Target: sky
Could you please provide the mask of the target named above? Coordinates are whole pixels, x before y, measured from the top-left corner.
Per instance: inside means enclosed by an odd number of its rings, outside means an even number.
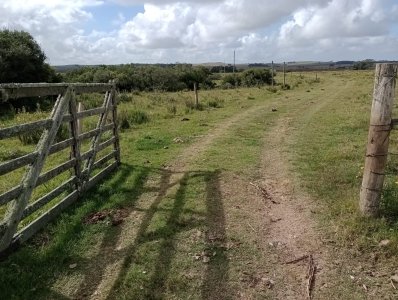
[[[326,61],[374,59],[398,60],[398,0],[204,0],[200,1],[152,0],[147,1],[133,0],[0,0],[0,28],[28,31],[38,42],[48,57],[48,62],[53,65],[74,64],[166,63],[194,63],[217,62],[233,63],[233,50],[236,50],[236,63],[307,61]]]

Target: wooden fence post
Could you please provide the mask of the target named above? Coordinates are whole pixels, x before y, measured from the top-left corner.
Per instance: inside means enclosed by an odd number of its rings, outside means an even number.
[[[388,155],[389,137],[391,129],[391,120],[396,81],[397,65],[391,64],[377,64],[376,67],[374,89],[367,148],[366,153],[364,172],[362,184],[360,191],[360,200],[359,204],[361,213],[366,216],[377,216],[379,212],[379,206],[384,180],[384,173]]]
[[[199,106],[198,90],[198,85],[195,81],[194,86],[195,101],[195,105],[197,109]]]
[[[114,83],[111,91],[112,95],[111,104],[113,105],[112,112],[112,117],[114,125],[113,132],[113,134],[115,138],[114,147],[115,152],[116,150],[116,160],[119,164],[121,163],[120,152],[120,144],[118,130],[118,126],[117,107],[118,103],[117,98],[116,86]]]
[[[69,104],[69,110],[72,117],[71,119],[70,126],[72,134],[73,142],[71,152],[71,158],[76,158],[76,164],[74,168],[75,172],[76,179],[76,189],[80,192],[82,185],[82,162],[80,150],[81,147],[80,144],[79,136],[82,132],[82,119],[78,119],[77,114],[78,112],[82,112],[84,110],[81,101],[76,105],[76,95],[74,90],[72,90],[70,99]]]
[[[286,64],[284,61],[283,66],[283,88],[287,87],[286,86]]]
[[[81,119],[77,119],[77,130],[78,134],[79,134],[83,133],[84,129],[83,128],[83,121]],[[77,113],[79,113],[85,110],[84,104],[82,102],[78,102],[77,105]]]

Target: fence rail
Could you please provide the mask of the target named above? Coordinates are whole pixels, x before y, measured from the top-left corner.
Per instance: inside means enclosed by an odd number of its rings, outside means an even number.
[[[0,141],[41,129],[43,131],[34,151],[19,157],[0,163],[0,176],[8,174],[16,170],[26,167],[25,174],[20,184],[12,188],[0,195],[0,208],[7,204],[7,210],[0,224],[0,252],[25,241],[77,199],[85,192],[116,169],[120,162],[120,152],[117,122],[117,109],[116,92],[114,84],[60,84],[6,84],[0,85],[0,100],[6,101],[12,99],[23,97],[29,97],[58,96],[53,108],[50,118],[0,129]],[[104,93],[104,98],[102,106],[82,111],[77,111],[77,95],[83,93]],[[41,185],[70,170],[68,179],[49,192],[37,199],[33,199],[32,195],[35,188]],[[70,155],[68,160],[43,173],[43,168],[50,155],[57,153],[70,147]],[[82,133],[78,121],[91,116],[99,116],[99,120],[95,129]],[[69,138],[59,142],[54,141],[62,123],[68,123]],[[91,148],[82,154],[82,142],[91,138]],[[113,145],[113,149],[108,153],[97,159],[98,154]],[[111,137],[102,141],[104,132],[111,132]],[[47,205],[62,195],[62,199],[52,205]],[[36,217],[26,222],[27,217],[31,218],[36,212],[40,212]],[[95,175],[93,170],[99,170]]]

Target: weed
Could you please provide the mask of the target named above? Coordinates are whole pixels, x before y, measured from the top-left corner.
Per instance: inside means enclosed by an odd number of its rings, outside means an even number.
[[[123,93],[119,94],[119,95],[118,99],[120,103],[131,102],[133,101],[133,96],[132,98],[131,94],[126,93]]]
[[[207,107],[216,108],[222,108],[223,106],[224,101],[223,103],[223,101],[217,98],[216,99],[208,100],[207,105],[209,106]]]
[[[150,121],[150,119],[148,115],[145,111],[137,110],[123,110],[119,112],[118,116],[118,120],[121,129],[127,129],[131,127],[133,125],[138,125],[146,123]]]
[[[167,108],[167,112],[170,114],[175,116],[177,113],[177,106],[175,105],[168,105]]]

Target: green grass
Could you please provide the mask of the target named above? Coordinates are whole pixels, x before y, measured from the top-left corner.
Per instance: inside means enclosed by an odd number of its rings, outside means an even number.
[[[90,192],[0,265],[0,290],[4,299],[64,299],[68,297],[86,297],[94,293],[102,278],[115,276],[109,287],[104,287],[110,299],[208,299],[217,295],[226,299],[237,297],[237,291],[245,291],[247,298],[274,298],[273,290],[253,288],[248,289],[242,277],[243,270],[252,274],[273,268],[272,258],[268,258],[246,231],[250,217],[234,207],[242,204],[222,196],[222,188],[225,178],[239,178],[247,183],[259,178],[262,152],[267,142],[265,134],[275,126],[280,118],[289,119],[291,124],[283,151],[291,163],[292,176],[318,201],[320,226],[328,236],[338,244],[342,251],[362,251],[365,260],[374,252],[381,256],[379,264],[386,264],[397,255],[398,229],[396,196],[398,192],[397,176],[398,162],[396,155],[390,158],[382,208],[383,217],[375,220],[364,219],[359,216],[357,207],[370,110],[373,74],[369,72],[318,72],[319,82],[315,80],[315,73],[305,73],[301,76],[288,74],[287,81],[292,89],[282,91],[279,86],[273,91],[261,88],[203,91],[199,93],[202,110],[192,108],[193,92],[123,94],[119,109],[127,114],[145,112],[145,122],[133,122],[121,132],[122,166],[113,175]],[[216,134],[220,124],[247,110],[242,118],[236,118],[225,132],[220,133],[203,152],[184,158],[188,162],[183,173],[170,172],[167,165],[172,161],[178,161],[183,151],[208,133]],[[109,209],[127,209],[133,216],[129,230],[103,222],[89,225],[82,222],[88,214]],[[23,145],[16,139],[0,151],[0,157],[31,151],[28,145]],[[354,298],[359,294],[358,289],[347,290],[342,276],[342,288],[332,290],[343,298],[348,290]],[[393,243],[382,249],[376,246],[381,239],[390,239]],[[398,152],[398,139],[392,135],[391,152]],[[10,183],[1,177],[0,188],[4,190]],[[210,257],[210,262],[202,263],[203,255]],[[15,183],[19,174],[14,174],[9,181]],[[95,126],[96,120],[91,120],[87,126]],[[50,164],[56,164],[62,158],[55,158]],[[228,249],[228,244],[239,245]]]
[[[397,184],[395,184],[397,174],[395,167],[397,163],[396,156],[390,156],[388,168],[389,172],[386,181],[386,187],[382,200],[381,218],[374,220],[366,218],[362,218],[358,212],[359,191],[362,178],[362,172],[372,97],[373,77],[371,72],[346,72],[335,75],[335,79],[351,86],[350,93],[341,93],[336,89],[328,102],[318,110],[313,112],[311,118],[297,118],[296,124],[298,133],[293,139],[291,147],[291,154],[295,163],[295,168],[299,173],[305,187],[326,204],[328,208],[325,212],[324,219],[333,229],[335,235],[343,244],[348,245],[354,243],[362,251],[371,251],[382,239],[391,239],[394,243],[388,248],[396,254],[397,238],[396,231],[398,227],[396,205]],[[390,152],[394,152],[397,146],[397,137],[393,131]]]
[[[107,245],[113,245],[120,235],[119,230],[104,223],[87,226],[82,223],[82,219],[90,213],[106,209],[122,207],[131,210],[136,208],[137,199],[148,194],[146,183],[149,178],[159,178],[160,184],[172,175],[161,169],[186,147],[217,126],[218,123],[242,110],[256,105],[263,100],[269,101],[271,94],[264,89],[239,89],[224,91],[204,91],[199,94],[205,104],[210,103],[201,110],[195,109],[186,104],[194,96],[190,93],[143,93],[126,97],[120,105],[120,110],[130,112],[145,111],[148,118],[146,123],[134,121],[134,126],[121,131],[121,144],[124,163],[114,176],[89,193],[75,205],[69,209],[6,261],[1,263],[0,275],[2,295],[7,298],[53,299],[62,298],[58,291],[73,293],[70,289],[75,288],[80,295],[85,288],[81,286],[75,286],[86,272],[85,267],[93,263]],[[115,285],[112,294],[114,298],[151,297],[164,293],[186,295],[198,292],[201,288],[200,284],[187,289],[186,279],[179,279],[179,274],[192,264],[192,255],[188,255],[175,266],[169,266],[173,260],[174,242],[189,239],[190,229],[205,232],[209,220],[218,216],[206,216],[206,194],[212,193],[213,180],[218,172],[216,166],[186,173],[181,179],[176,190],[156,204],[150,206],[144,222],[137,225],[139,231],[137,239],[131,247],[135,263],[131,268],[127,263]],[[17,140],[12,140],[9,149],[22,149],[28,152],[33,150],[33,146],[24,146]],[[61,178],[55,178],[46,189],[37,191],[37,198],[61,182]],[[12,181],[1,180],[4,190],[20,181],[13,173]],[[197,254],[207,249],[206,243],[201,242],[196,245],[191,243],[191,249],[197,249]],[[204,265],[198,263],[198,273],[185,275],[195,277],[199,283]],[[50,159],[48,168],[62,161],[61,154]],[[249,137],[246,142],[248,147],[259,146],[257,141]],[[86,132],[95,124],[97,120],[92,120],[83,127]],[[33,118],[40,118],[42,115],[29,114]],[[220,251],[220,264],[225,264]],[[78,264],[75,269],[68,268],[72,264]],[[15,285],[17,280],[21,282],[17,289]],[[93,282],[99,279],[92,274]],[[172,111],[168,108],[171,104],[175,107]],[[175,142],[176,137],[183,142]],[[167,279],[167,274],[174,274]],[[7,125],[14,124],[11,120]],[[8,147],[2,152],[7,153]],[[145,274],[140,270],[145,268]],[[250,94],[251,100],[247,100]]]

